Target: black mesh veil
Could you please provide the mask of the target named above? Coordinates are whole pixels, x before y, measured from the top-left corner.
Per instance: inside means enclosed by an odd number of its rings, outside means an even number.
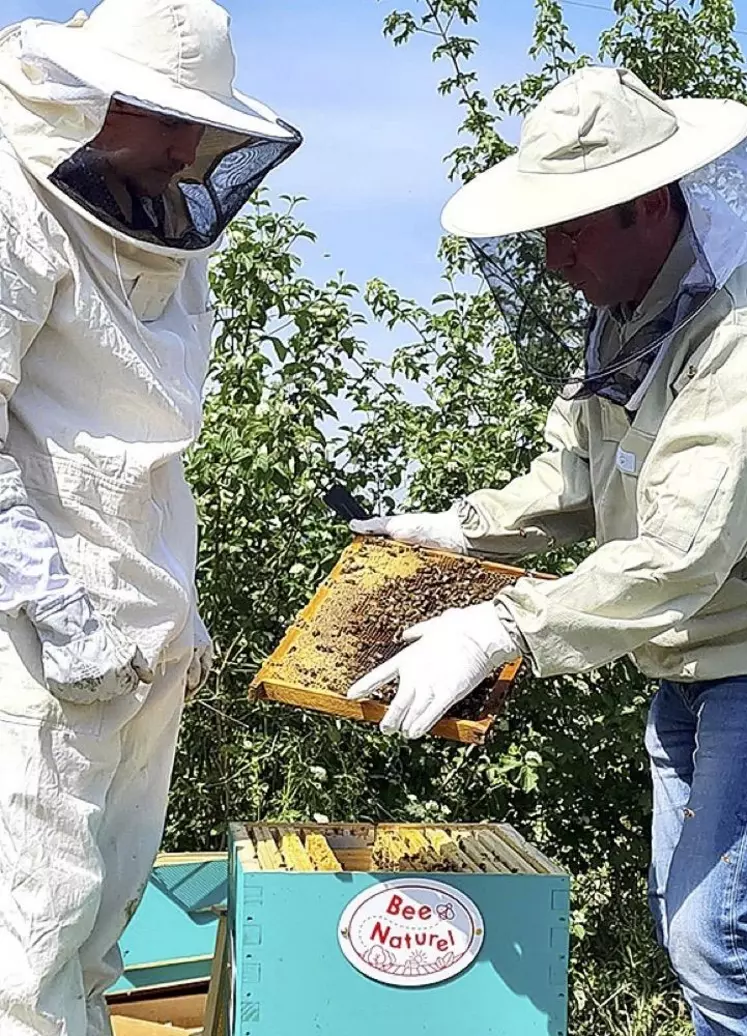
[[[469,239],[469,243],[482,273],[495,299],[508,335],[515,344],[520,360],[527,371],[558,386],[564,385],[576,375],[583,358],[592,311],[582,295],[559,277],[548,272],[545,267],[545,245],[542,231],[535,231],[508,237]]]
[[[635,394],[666,344],[700,312],[705,304],[721,289],[735,270],[747,261],[747,146],[743,141],[729,152],[679,181],[688,212],[683,228],[690,262],[668,304],[621,343],[618,336],[606,334],[615,314],[590,307],[581,293],[557,274],[546,269],[544,232],[535,231],[498,238],[470,238],[470,244],[478,265],[494,297],[509,335],[526,370],[557,388],[567,399],[597,393],[625,405]],[[610,341],[617,347],[610,352]]]
[[[50,177],[51,183],[99,221],[128,236],[150,244],[176,250],[194,251],[207,248],[214,244],[228,224],[236,217],[269,172],[286,159],[301,143],[301,134],[288,124],[278,123],[290,133],[286,139],[247,137],[214,127],[206,127],[195,163],[174,179],[163,193],[155,197],[143,198],[132,192],[123,205],[121,190],[114,189],[112,183],[113,171],[108,154],[91,144],[85,145],[58,167]]]

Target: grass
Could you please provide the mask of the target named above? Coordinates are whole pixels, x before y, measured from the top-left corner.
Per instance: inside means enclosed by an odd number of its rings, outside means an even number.
[[[575,884],[574,935],[571,954],[571,1013],[570,1036],[693,1036],[693,1028],[665,956],[656,943],[645,899],[645,889],[641,883],[631,891],[614,892],[605,872],[601,871],[579,879]]]

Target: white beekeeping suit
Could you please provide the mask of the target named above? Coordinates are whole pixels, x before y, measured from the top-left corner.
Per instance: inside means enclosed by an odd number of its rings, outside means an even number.
[[[0,1035],[7,1036],[98,1036],[110,1032],[102,996],[121,968],[116,942],[140,898],[159,844],[184,690],[204,676],[208,638],[197,613],[194,586],[197,521],[180,459],[198,435],[211,332],[206,263],[222,232],[267,173],[297,148],[301,136],[262,105],[233,90],[234,60],[226,12],[210,0],[104,0],[88,19],[82,13],[67,25],[29,19],[0,33],[0,697]],[[165,133],[189,127],[196,144],[188,162],[157,169],[164,189],[140,195],[112,172],[118,158],[98,144],[110,119],[123,113]]]

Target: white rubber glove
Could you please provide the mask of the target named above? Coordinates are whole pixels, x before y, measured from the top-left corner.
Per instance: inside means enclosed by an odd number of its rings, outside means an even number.
[[[188,703],[193,700],[205,684],[212,669],[214,657],[213,643],[201,618],[197,615],[195,620],[194,649],[192,659],[186,675],[185,692],[185,701]]]
[[[364,699],[393,680],[398,680],[398,689],[380,725],[382,733],[400,732],[408,738],[419,738],[432,728],[454,705],[475,689],[496,669],[519,656],[518,645],[499,617],[494,603],[490,601],[460,609],[449,609],[441,615],[412,627],[402,637],[411,644],[393,658],[356,682],[347,692],[350,699]]]
[[[47,689],[59,699],[77,704],[87,704],[99,701],[108,701],[136,690],[140,682],[152,683],[153,674],[141,652],[111,621],[95,613],[90,600],[83,591],[70,598],[56,599],[42,607],[37,604],[27,606],[27,612],[36,629],[41,642],[43,672]]]
[[[465,554],[467,553],[467,544],[455,505],[446,512],[426,512],[352,521],[349,526],[353,532],[360,535],[385,536],[400,542]]]

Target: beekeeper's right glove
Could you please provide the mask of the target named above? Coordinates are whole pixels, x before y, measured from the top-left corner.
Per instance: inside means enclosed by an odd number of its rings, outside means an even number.
[[[67,572],[54,533],[30,505],[15,462],[0,451],[0,614],[16,615],[23,610],[34,626],[40,640],[43,677],[48,690],[58,698],[78,704],[106,701],[135,690],[140,682],[151,683],[152,673],[138,648],[108,619],[96,613],[84,587]]]
[[[141,652],[110,620],[96,613],[85,591],[79,590],[73,597],[57,598],[42,605],[30,604],[26,610],[39,635],[42,651],[42,668],[47,689],[59,699],[76,704],[87,704],[99,701],[107,701],[134,691],[141,682],[152,683],[153,674]]]
[[[379,727],[385,734],[400,731],[408,738],[419,738],[432,728],[446,712],[475,689],[499,667],[519,657],[520,647],[510,628],[502,618],[494,600],[448,611],[405,630],[403,640],[410,645],[354,683],[348,691],[347,697],[354,700],[369,698],[376,691],[395,681],[398,687]]]
[[[351,530],[359,535],[384,536],[404,543],[464,554],[468,553],[467,544],[458,513],[458,508],[456,504],[444,512],[427,512],[381,517],[365,520],[355,520],[350,523]]]

